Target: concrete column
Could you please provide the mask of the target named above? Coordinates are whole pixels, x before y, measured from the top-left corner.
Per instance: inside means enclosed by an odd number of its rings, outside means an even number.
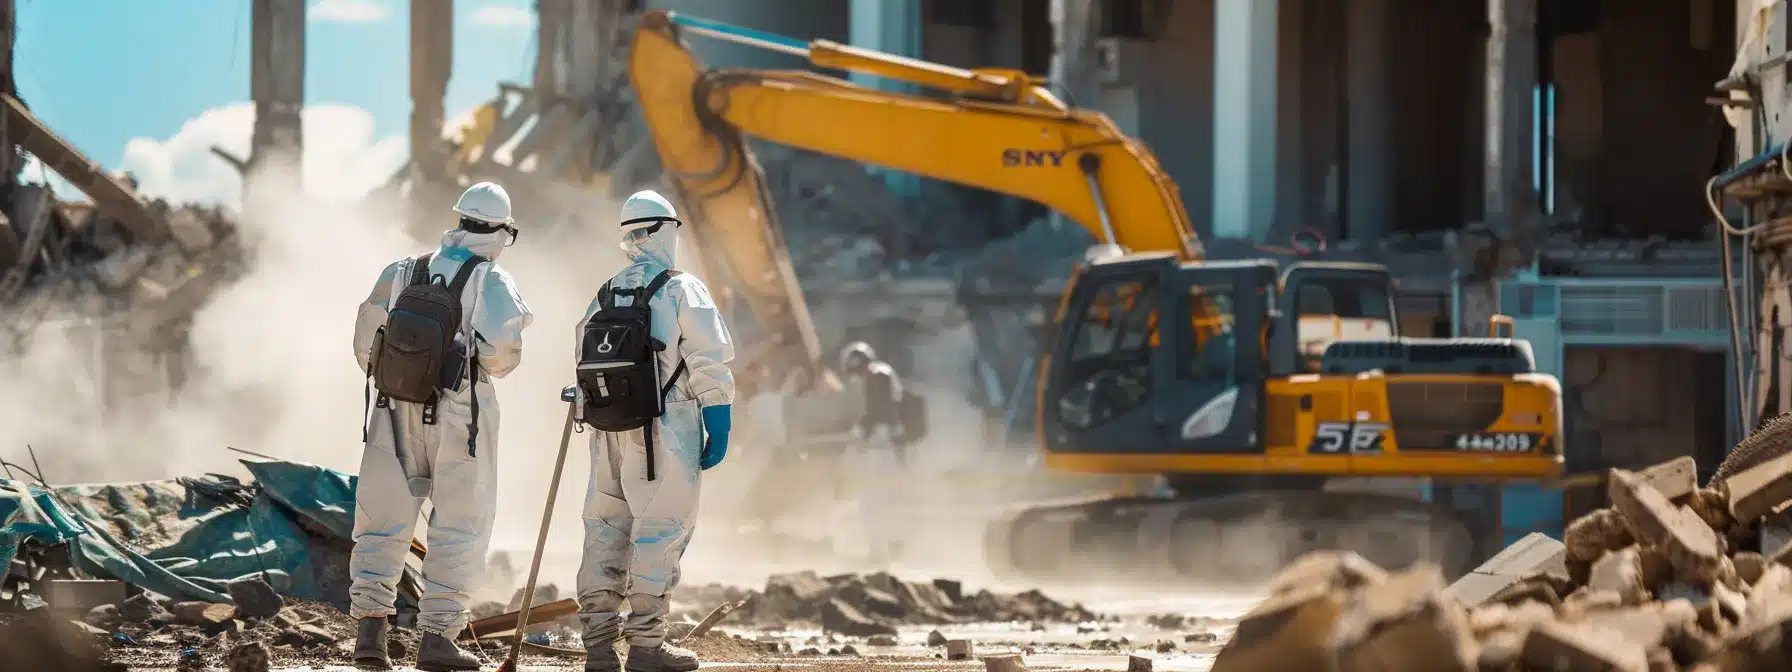
[[[851,45],[918,59],[922,56],[922,21],[920,0],[851,0],[849,18],[849,40]],[[881,174],[892,192],[905,197],[916,197],[919,193],[919,177],[910,174],[873,169],[874,173]],[[902,92],[908,86],[853,72],[852,81],[864,86]]]
[[[1488,0],[1490,32],[1487,43],[1486,72],[1486,163],[1484,203],[1488,221],[1506,232],[1518,232],[1531,216],[1536,204],[1532,188],[1533,120],[1534,91],[1537,85],[1536,0]]]
[[[1274,226],[1276,183],[1276,103],[1279,0],[1215,0],[1215,37],[1213,230],[1216,237],[1264,240]]]
[[[413,107],[410,122],[410,144],[413,168],[419,178],[434,183],[446,182],[452,172],[447,146],[441,138],[445,116],[445,94],[452,70],[454,3],[450,0],[410,0],[410,93]]]
[[[271,162],[292,165],[296,170],[276,172],[275,177],[297,180],[296,166],[302,155],[302,111],[304,104],[305,40],[306,29],[305,0],[254,0],[251,11],[252,38],[251,94],[256,110],[251,142],[250,174],[246,176],[246,190],[253,190],[252,184],[267,176],[256,175],[254,167],[265,166]],[[281,190],[300,186],[295,184],[269,185]],[[246,192],[246,205],[254,199]]]
[[[1393,200],[1394,163],[1393,158],[1391,76],[1392,61],[1389,57],[1391,11],[1390,0],[1349,0],[1346,10],[1346,93],[1345,220],[1347,237],[1363,241],[1372,241],[1384,236],[1394,217]]]

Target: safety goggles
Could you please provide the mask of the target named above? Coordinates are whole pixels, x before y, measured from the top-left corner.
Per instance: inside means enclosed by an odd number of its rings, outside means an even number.
[[[663,218],[647,223],[639,223],[630,228],[624,230],[622,234],[622,242],[627,243],[637,244],[645,241],[655,233],[659,231],[665,224],[670,223],[676,228],[681,227],[683,223],[676,219]]]
[[[504,231],[510,234],[505,247],[514,246],[521,232],[511,224],[495,224],[464,216],[460,220],[459,225],[461,229],[474,233],[493,233],[499,231]]]

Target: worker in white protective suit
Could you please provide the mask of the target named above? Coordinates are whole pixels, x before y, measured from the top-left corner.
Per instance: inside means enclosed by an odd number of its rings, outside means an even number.
[[[669,596],[680,580],[680,560],[693,536],[702,472],[722,462],[726,452],[736,385],[730,367],[735,351],[720,311],[705,283],[693,275],[676,271],[681,223],[671,203],[654,191],[640,191],[625,201],[620,214],[622,247],[631,260],[595,297],[580,324],[581,332],[605,307],[605,291],[611,291],[611,307],[634,305],[629,292],[661,284],[647,299],[651,338],[665,346],[655,356],[665,411],[643,429],[621,432],[595,431],[590,441],[592,472],[583,514],[585,528],[584,551],[577,582],[588,671],[612,672],[623,668],[612,647],[619,636],[628,640],[626,672],[689,671],[699,667],[694,653],[665,643]],[[581,336],[575,361],[586,362],[585,337]],[[581,383],[575,404],[584,410],[587,391]],[[625,599],[630,609],[625,621],[621,609]]]
[[[425,263],[430,283],[461,277],[462,267],[472,263],[459,291],[460,323],[433,403],[411,403],[381,395],[370,405],[356,497],[350,614],[358,620],[355,662],[365,669],[391,669],[387,649],[388,617],[395,614],[396,589],[424,498],[432,500],[417,626],[423,633],[416,668],[423,670],[477,670],[481,661],[453,643],[468,621],[469,591],[482,581],[495,508],[500,407],[490,379],[507,376],[521,361],[523,331],[534,321],[511,276],[494,261],[517,238],[509,196],[498,184],[480,183],[466,190],[456,206],[459,226],[442,234],[439,248],[429,255],[400,260],[386,267],[359,308],[354,335],[355,356],[378,388],[374,369],[388,353],[389,326],[402,331],[391,310]]]
[[[862,405],[850,432],[854,442],[847,453],[858,470],[858,507],[868,546],[870,563],[886,569],[900,554],[901,546],[892,517],[901,507],[897,485],[907,465],[906,443],[901,421],[900,406],[904,391],[901,381],[890,365],[877,359],[874,350],[865,342],[854,342],[843,349],[840,358],[840,370],[848,384],[857,384],[862,393],[859,397]]]

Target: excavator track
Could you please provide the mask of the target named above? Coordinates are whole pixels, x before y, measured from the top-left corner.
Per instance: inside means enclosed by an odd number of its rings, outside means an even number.
[[[1384,567],[1402,567],[1423,559],[1438,563],[1449,576],[1467,571],[1473,544],[1472,527],[1455,514],[1426,502],[1389,495],[1308,491],[1260,491],[1199,498],[1121,498],[1036,505],[995,520],[987,532],[985,551],[992,569],[998,577],[1037,581],[1084,579],[1090,576],[1128,576],[1143,581],[1181,580],[1245,584],[1258,582],[1303,553],[1323,549],[1352,550]]]

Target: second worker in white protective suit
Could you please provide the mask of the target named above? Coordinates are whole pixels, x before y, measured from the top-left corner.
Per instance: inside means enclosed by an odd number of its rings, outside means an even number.
[[[468,189],[458,202],[459,226],[442,234],[439,248],[430,254],[395,262],[384,269],[358,312],[354,336],[355,356],[381,395],[367,417],[364,454],[356,490],[350,615],[358,620],[356,664],[366,669],[390,669],[387,647],[388,618],[395,613],[396,589],[424,498],[432,500],[417,626],[424,634],[418,649],[418,670],[477,670],[480,660],[453,643],[468,621],[469,591],[481,582],[493,523],[500,410],[490,378],[506,376],[521,363],[523,331],[534,319],[510,276],[494,260],[516,237],[507,193],[495,183],[480,183]],[[419,383],[433,400],[420,403],[400,400],[404,367],[418,361],[409,345],[437,343],[451,336],[436,377]],[[440,324],[456,312],[451,298],[458,298],[459,325]],[[421,309],[415,295],[421,289],[426,297]]]
[[[726,451],[736,384],[729,366],[735,350],[720,312],[706,285],[698,277],[676,271],[681,223],[670,203],[654,191],[639,191],[628,199],[621,210],[620,235],[631,262],[602,287],[580,322],[576,360],[585,373],[619,364],[593,361],[617,342],[632,340],[627,308],[646,293],[649,330],[659,352],[642,355],[637,367],[657,366],[646,389],[663,399],[663,413],[638,430],[594,432],[590,440],[592,472],[583,514],[585,528],[584,551],[577,582],[588,671],[614,672],[622,667],[612,647],[620,635],[628,640],[627,672],[685,672],[699,667],[694,653],[665,643],[669,596],[680,580],[680,561],[693,535],[702,471],[721,463]],[[590,383],[582,376],[576,397],[582,421],[591,423],[589,399],[615,386]],[[626,620],[621,611],[625,599],[630,607]]]

